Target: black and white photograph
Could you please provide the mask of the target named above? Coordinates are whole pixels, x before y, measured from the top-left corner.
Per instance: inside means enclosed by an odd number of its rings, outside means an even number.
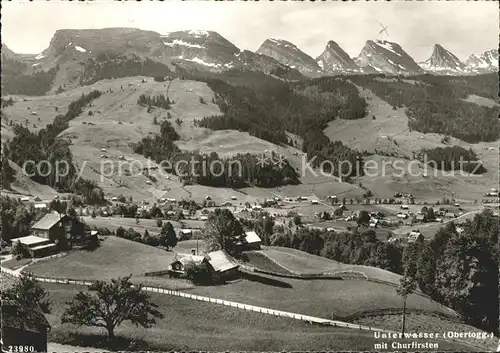
[[[203,352],[363,351],[380,352],[499,352],[499,237],[500,229],[499,9],[498,1],[39,1],[1,1],[1,252],[0,256],[1,342],[2,353]]]

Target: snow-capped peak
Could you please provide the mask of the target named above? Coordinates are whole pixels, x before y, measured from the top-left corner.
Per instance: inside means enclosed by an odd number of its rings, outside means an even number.
[[[430,58],[419,65],[426,70],[433,71],[439,73],[463,73],[465,70],[465,65],[455,55],[438,44],[435,44],[433,52]]]
[[[317,76],[317,73],[320,68],[317,62],[311,57],[302,51],[295,45],[285,40],[273,38],[264,41],[255,54],[265,55],[270,57],[282,64],[292,68],[297,68],[297,70],[303,73],[303,74]]]
[[[472,54],[464,61],[468,68],[474,71],[480,71],[493,72],[498,70],[499,55],[498,50],[493,49],[479,54]]]
[[[385,49],[390,51],[399,56],[401,56],[397,49],[396,44],[388,41],[382,40],[375,40],[374,42],[379,46]]]
[[[163,41],[163,44],[167,46],[173,47],[176,45],[184,46],[194,48],[199,48],[201,49],[205,47],[202,45],[187,42],[180,39],[176,39],[171,42],[169,42]]]
[[[361,72],[361,69],[354,61],[337,43],[333,41],[329,41],[324,51],[316,60],[321,69],[328,73],[345,72]]]
[[[355,63],[369,71],[374,71],[392,74],[411,74],[423,72],[422,70],[410,55],[409,55],[403,50],[399,44],[383,40],[368,40],[362,50],[359,56],[355,59]]]
[[[199,37],[202,36],[208,36],[209,34],[209,32],[204,30],[191,30],[187,32],[189,33],[188,34]]]

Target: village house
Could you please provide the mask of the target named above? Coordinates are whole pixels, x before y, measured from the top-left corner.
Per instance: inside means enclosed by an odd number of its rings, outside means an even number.
[[[446,218],[450,218],[451,219],[456,218],[456,214],[451,212],[448,212],[444,214],[445,219]]]
[[[29,308],[20,307],[19,303],[11,300],[2,300],[1,312],[2,316],[2,348],[10,347],[32,347],[35,352],[47,352],[47,334],[51,329],[50,325],[44,315],[39,306]]]
[[[412,230],[408,235],[407,239],[408,243],[413,243],[418,241],[422,241],[424,240],[424,236],[422,234],[419,230]]]
[[[247,231],[249,232],[245,232],[245,239],[241,242],[237,243],[236,246],[239,251],[250,250],[259,250],[261,246],[262,242],[261,238],[258,236],[256,232],[252,231]]]
[[[426,220],[426,215],[423,213],[419,213],[417,214],[415,219],[420,222],[425,222]]]
[[[190,255],[179,258],[177,258],[169,265],[169,272],[170,276],[175,277],[185,277],[187,268],[185,267],[190,263],[194,263],[195,265],[199,265],[206,260],[204,256]]]
[[[371,218],[369,225],[370,228],[377,228],[379,221],[379,220],[375,218]]]
[[[238,274],[239,265],[235,263],[233,259],[223,250],[215,251],[201,256],[192,254],[175,259],[169,266],[168,273],[173,277],[185,277],[187,274],[187,268],[188,264],[193,263],[200,266],[203,262],[206,265],[210,272],[211,277],[214,282],[217,282],[235,278]]]
[[[69,246],[72,243],[81,241],[84,234],[84,224],[76,219],[71,218],[66,215],[61,215],[57,213],[49,213],[33,225],[31,229],[32,236],[46,239],[53,243],[58,244],[62,237],[65,237]]]
[[[47,204],[43,203],[35,203],[34,206],[35,209],[45,209],[47,208]]]
[[[65,234],[67,228],[69,224],[69,218],[65,215],[60,215],[57,213],[48,213],[31,227],[32,234],[35,236],[44,238],[50,240],[54,242],[59,238],[61,234]]]

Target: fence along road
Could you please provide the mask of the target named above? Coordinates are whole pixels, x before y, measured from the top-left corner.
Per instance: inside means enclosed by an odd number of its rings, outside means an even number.
[[[311,323],[347,328],[369,331],[373,331],[390,333],[394,333],[396,331],[387,330],[340,321],[327,319],[271,309],[257,306],[229,301],[186,293],[157,287],[143,286],[142,289],[149,292],[165,294],[201,301],[213,303],[226,306],[234,307],[239,309],[257,312],[264,314],[290,318]],[[90,285],[93,281],[85,280],[59,279],[35,276],[33,277],[41,282],[50,283],[66,284],[85,285]],[[1,272],[11,276],[17,277],[20,275],[20,271],[15,271],[1,267]]]

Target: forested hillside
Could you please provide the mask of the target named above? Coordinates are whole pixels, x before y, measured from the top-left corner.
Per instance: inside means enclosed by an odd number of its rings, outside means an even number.
[[[452,308],[462,315],[465,322],[486,331],[498,333],[498,278],[499,274],[498,263],[499,250],[498,245],[499,224],[498,219],[491,211],[486,211],[465,222],[461,233],[452,222],[440,229],[431,241],[418,241],[405,247],[377,240],[374,230],[349,233],[339,233],[332,231],[302,228],[292,235],[282,227],[270,237],[269,245],[293,248],[348,264],[357,264],[373,266],[401,274],[405,273],[416,281],[420,289],[435,300]]]
[[[348,160],[355,164],[361,157],[359,153],[343,145],[339,142],[330,142],[323,132],[328,122],[338,118],[345,119],[363,118],[366,114],[366,101],[359,97],[356,87],[345,80],[329,77],[319,79],[290,83],[274,80],[269,84],[261,86],[254,82],[249,86],[234,86],[220,80],[212,79],[206,79],[209,86],[216,94],[216,101],[225,116],[206,117],[198,122],[198,125],[216,130],[227,129],[235,129],[248,132],[253,135],[274,143],[290,143],[285,136],[285,130],[304,138],[304,150],[310,159],[316,157],[312,165],[318,166],[324,160],[332,161],[335,166],[340,161]],[[330,170],[325,168],[327,172],[338,174],[338,170]],[[349,176],[358,175],[358,171],[354,170]]]
[[[101,96],[101,91],[94,90],[87,95],[83,94],[79,99],[71,103],[66,114],[56,116],[53,123],[48,125],[35,134],[20,124],[14,126],[14,135],[4,152],[3,158],[7,158],[21,166],[30,178],[39,183],[53,187],[61,192],[72,192],[84,196],[88,203],[100,203],[104,201],[103,191],[94,183],[77,177],[77,171],[73,163],[72,155],[68,141],[57,137],[60,133],[69,127],[69,122],[81,114],[84,108],[93,100]],[[67,163],[64,169],[61,163],[56,167],[60,160]]]
[[[3,94],[14,94],[34,96],[38,96],[46,94],[51,88],[51,87],[59,67],[55,67],[47,71],[40,71],[30,74],[26,74],[22,73],[25,64],[20,63],[9,59],[7,63],[2,63],[2,84]]]
[[[484,75],[472,77],[417,76],[411,81],[401,79],[381,80],[376,76],[370,76],[358,76],[351,78],[354,82],[373,91],[378,96],[389,103],[394,107],[406,107],[406,112],[409,118],[409,128],[424,133],[438,133],[452,136],[470,143],[476,143],[482,141],[494,141],[500,137],[500,122],[498,118],[498,109],[486,107],[463,101],[469,94],[481,95],[497,100],[498,82],[498,75]]]
[[[89,85],[103,79],[107,79],[137,76],[160,77],[168,75],[173,77],[174,73],[167,66],[147,58],[142,59],[134,54],[126,55],[107,54],[103,53],[94,58],[90,58],[85,62],[84,71],[80,78],[80,85]]]
[[[459,146],[454,146],[452,147],[445,147],[443,148],[439,147],[432,149],[423,149],[418,155],[418,159],[438,169],[447,171],[458,170],[462,170],[468,173],[477,174],[481,174],[487,171],[478,159],[476,153],[471,149],[467,150]]]
[[[466,323],[490,332],[498,333],[499,308],[498,295],[499,266],[498,261],[499,252],[498,243],[499,227],[498,216],[494,216],[490,210],[476,215],[472,221],[467,220],[463,227],[463,231],[458,231],[453,222],[441,228],[433,239],[425,243],[416,243],[406,248],[404,256],[404,262],[410,276],[414,277],[423,291],[434,299],[451,307],[463,315]]]
[[[225,187],[240,188],[248,186],[271,187],[289,184],[298,184],[298,179],[295,171],[286,160],[282,160],[282,165],[270,163],[261,165],[256,157],[249,154],[243,155],[239,154],[230,158],[221,158],[215,153],[208,155],[201,154],[197,151],[187,152],[182,151],[173,143],[180,138],[168,120],[161,123],[159,135],[144,138],[134,146],[134,151],[163,165],[168,173],[177,174],[184,185],[197,184],[215,187]],[[276,155],[274,160],[279,160]]]

